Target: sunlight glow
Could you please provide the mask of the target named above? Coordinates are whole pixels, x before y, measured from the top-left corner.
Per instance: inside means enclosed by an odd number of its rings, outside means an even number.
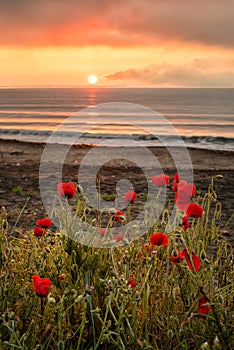
[[[98,81],[98,77],[95,75],[90,75],[89,74],[88,79],[89,84],[96,84]]]

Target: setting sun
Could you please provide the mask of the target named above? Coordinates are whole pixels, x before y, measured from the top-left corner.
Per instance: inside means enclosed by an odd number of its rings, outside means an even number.
[[[95,75],[90,75],[89,74],[88,79],[89,84],[96,84],[98,80],[98,77]]]

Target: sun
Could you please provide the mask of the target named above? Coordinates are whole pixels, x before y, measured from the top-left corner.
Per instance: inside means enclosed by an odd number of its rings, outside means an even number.
[[[88,78],[88,83],[91,84],[96,84],[98,81],[98,77],[97,76],[92,74],[93,75],[89,75]]]

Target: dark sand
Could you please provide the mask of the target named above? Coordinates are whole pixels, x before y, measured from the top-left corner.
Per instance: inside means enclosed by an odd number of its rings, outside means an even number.
[[[8,212],[8,219],[10,224],[14,225],[20,211],[24,205],[28,196],[30,196],[30,200],[25,208],[18,224],[23,230],[32,229],[37,219],[43,217],[46,213],[43,207],[40,195],[39,184],[39,167],[43,150],[46,145],[42,144],[14,141],[0,140],[0,206],[4,206]],[[219,174],[223,175],[223,179],[216,179],[215,184],[218,196],[217,200],[222,202],[223,214],[221,221],[221,227],[223,227],[232,214],[234,206],[234,197],[233,193],[234,183],[234,152],[204,150],[200,149],[188,149],[192,162],[194,173],[194,182],[203,195],[205,194],[208,187],[211,182],[211,178]],[[102,166],[99,172],[100,182],[100,188],[102,193],[115,193],[117,181],[123,179],[129,179],[132,183],[136,192],[140,195],[147,191],[147,187],[143,172],[132,163],[124,160],[119,159],[118,161],[111,161]],[[66,158],[63,169],[63,179],[77,181],[77,177],[79,165],[84,156],[91,150],[91,146],[72,146]],[[160,164],[165,174],[172,176],[175,172],[175,166],[166,148],[149,148]],[[233,229],[234,229],[233,219],[228,228],[224,233],[228,240],[234,241]],[[102,150],[99,146],[98,153],[98,162],[102,164]],[[92,173],[92,163],[87,167],[87,180]],[[60,145],[55,146],[55,159],[60,153]],[[22,192],[20,195],[15,188],[22,188]],[[51,176],[57,176],[52,173]]]

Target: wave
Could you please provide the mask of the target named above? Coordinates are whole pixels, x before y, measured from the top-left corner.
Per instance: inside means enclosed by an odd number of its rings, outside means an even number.
[[[221,136],[196,136],[174,135],[133,134],[130,135],[126,134],[94,133],[96,134],[75,132],[69,131],[60,131],[38,130],[0,129],[0,138],[5,139],[12,139],[35,142],[46,142],[52,134],[54,142],[59,143],[69,143],[69,138],[77,139],[77,143],[92,144],[96,143],[100,145],[103,140],[118,140],[123,139],[144,142],[148,142],[147,146],[158,146],[168,144],[169,146],[174,145],[179,145],[183,141],[188,147],[207,148],[229,150],[234,151],[234,138]]]

